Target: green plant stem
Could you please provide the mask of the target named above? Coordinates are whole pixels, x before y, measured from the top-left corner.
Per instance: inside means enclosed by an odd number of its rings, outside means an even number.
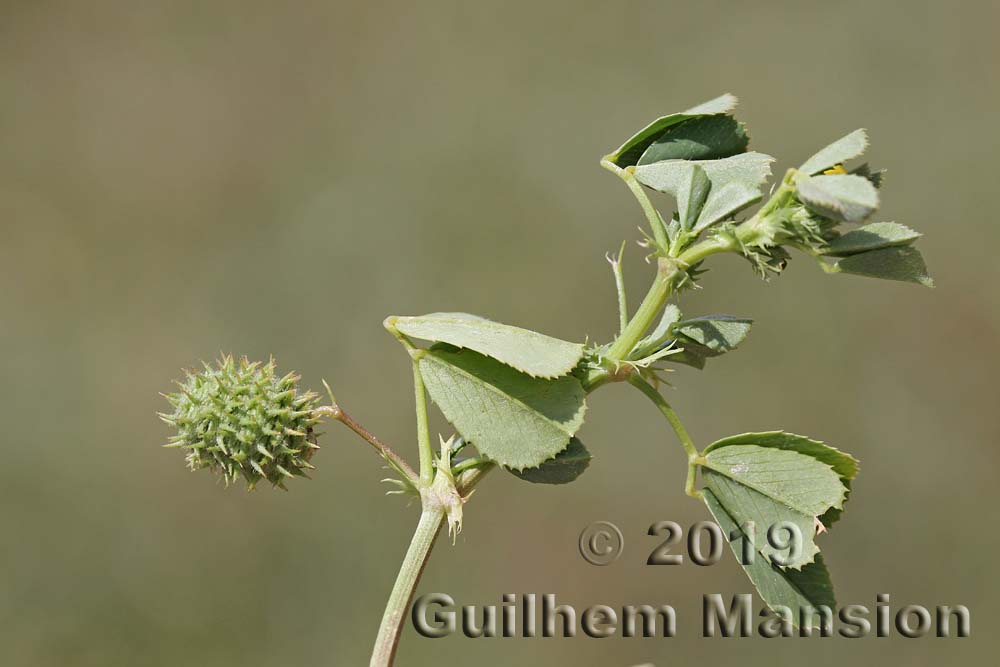
[[[460,474],[466,471],[480,467],[493,465],[492,461],[483,458],[475,457],[462,460],[453,465],[451,469],[452,473],[457,479]]]
[[[320,407],[314,410],[315,414],[325,416],[340,422],[366,441],[385,459],[414,482],[418,480],[417,474],[406,461],[387,445],[355,420],[338,405]]]
[[[698,499],[703,499],[703,493],[696,488],[696,484],[697,468],[701,459],[700,457],[697,459],[689,461],[685,486],[685,493],[689,496]]]
[[[682,423],[679,417],[670,405],[655,388],[642,378],[637,375],[632,375],[627,381],[637,388],[653,402],[664,416],[674,431],[678,439],[688,455],[689,460],[696,460],[699,454],[697,449]]]
[[[641,377],[634,375],[629,378],[629,383],[636,387],[654,403],[670,424],[688,457],[688,467],[685,488],[686,494],[692,497],[702,499],[702,493],[696,487],[697,467],[703,460],[696,447],[682,423],[679,417],[670,405],[656,389]]]
[[[607,354],[608,358],[616,361],[625,359],[653,323],[662,310],[674,287],[673,283],[677,274],[677,267],[673,260],[662,257],[659,261],[659,268],[657,276],[633,317],[612,345]]]
[[[383,615],[370,662],[370,667],[391,667],[398,645],[400,636],[413,595],[445,517],[445,511],[441,508],[428,509],[424,508],[398,574]]]
[[[429,485],[433,479],[433,454],[428,423],[428,413],[425,387],[419,367],[419,361],[424,352],[415,346],[407,337],[395,328],[396,317],[389,317],[383,322],[383,326],[404,346],[411,358],[414,380],[415,406],[417,425],[417,434],[420,469],[420,482],[424,485]]]
[[[653,233],[654,238],[661,247],[666,248],[669,242],[661,219],[658,213],[635,176],[634,167],[629,167],[622,169],[605,157],[601,161],[601,166],[620,177],[625,183],[640,205]]]
[[[439,505],[425,504],[419,521],[401,566],[384,612],[370,662],[370,667],[392,667],[400,637],[413,596],[446,516],[446,510]],[[468,467],[460,472],[453,469],[456,479],[457,490],[463,498],[467,498],[478,483],[497,466],[491,461],[476,460],[477,465]]]
[[[735,236],[718,234],[705,239],[691,246],[675,257],[660,257],[658,261],[658,271],[653,283],[640,306],[608,351],[607,357],[613,361],[624,360],[653,323],[671,295],[691,267],[712,255],[724,252],[740,252],[740,245],[756,242],[762,232],[761,225],[766,222],[765,218],[783,205],[794,191],[793,182],[795,171],[790,169],[782,183],[756,214],[736,227]],[[622,169],[606,158],[601,161],[601,166],[622,178],[637,200],[652,228],[658,245],[664,253],[669,246],[660,217],[636,178],[632,167]]]
[[[426,392],[419,366],[419,358],[412,358],[414,384],[418,447],[420,462],[420,481],[425,484],[430,484],[433,478],[433,456],[429,428]]]

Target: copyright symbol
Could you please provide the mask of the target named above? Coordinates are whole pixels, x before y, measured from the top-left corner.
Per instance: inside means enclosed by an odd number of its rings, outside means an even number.
[[[615,561],[621,554],[623,550],[623,536],[619,528],[610,522],[598,521],[589,525],[581,532],[578,543],[581,556],[589,563],[598,566],[605,566]]]

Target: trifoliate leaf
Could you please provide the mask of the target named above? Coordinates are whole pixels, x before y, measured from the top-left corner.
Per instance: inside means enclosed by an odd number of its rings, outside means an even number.
[[[730,546],[763,600],[772,609],[781,606],[791,609],[794,623],[797,627],[806,608],[817,609],[824,605],[834,611],[836,604],[831,577],[820,554],[815,555],[815,560],[799,569],[783,569],[770,563],[766,558],[756,557],[744,563],[741,542],[752,538],[744,532],[744,526],[727,512],[725,508],[710,490],[703,490],[703,497],[710,512],[727,537],[736,534],[739,539],[730,540]],[[818,625],[818,614],[813,614],[814,625]],[[758,533],[757,542],[761,540]]]
[[[832,508],[842,509],[847,490],[839,474],[829,465],[815,457],[790,449],[761,446],[757,444],[729,444],[704,453],[703,476],[706,486],[739,524],[752,520],[763,531],[782,524],[794,526],[796,548],[780,549],[766,540],[758,542],[758,551],[782,567],[798,569],[812,561],[818,550],[814,540],[817,519]]]
[[[582,424],[586,408],[584,391],[578,379],[568,375],[553,379],[536,378],[474,351],[433,348],[421,353],[418,364],[427,389],[432,399],[464,438],[474,443],[483,454],[506,467],[516,469],[538,466],[564,449]]]
[[[865,129],[857,129],[827,146],[808,159],[798,170],[803,173],[811,176],[820,173],[837,165],[842,164],[863,154],[868,145],[868,138]]]
[[[921,234],[903,225],[891,222],[879,222],[866,225],[850,231],[831,241],[823,251],[826,255],[842,257],[879,249],[889,247],[909,245],[919,238]]]
[[[710,315],[678,322],[673,326],[672,331],[676,344],[682,351],[667,358],[667,361],[682,363],[701,369],[703,369],[707,358],[718,356],[734,349],[747,337],[753,320],[726,315]]]
[[[848,174],[809,176],[801,176],[796,180],[799,199],[809,208],[825,217],[848,222],[861,222],[877,209],[879,204],[878,191],[869,180],[861,176]]]
[[[514,470],[508,471],[521,479],[532,483],[549,484],[563,484],[571,482],[578,478],[589,466],[591,459],[590,453],[579,439],[572,437],[568,446],[554,457],[533,468],[526,468],[520,471]]]
[[[760,153],[748,152],[717,160],[668,160],[636,167],[636,177],[639,182],[655,190],[674,196],[678,203],[678,211],[683,210],[680,201],[687,175],[694,164],[704,170],[711,184],[711,189],[696,222],[685,228],[700,231],[716,222],[734,214],[761,198],[761,188],[771,173],[770,165],[773,161],[773,157]]]
[[[638,165],[646,165],[665,160],[681,159],[686,160],[711,160],[728,157],[745,151],[749,142],[749,138],[743,126],[731,116],[720,114],[693,118],[672,126],[662,133],[649,146],[638,160]]]
[[[859,463],[853,456],[819,441],[803,436],[780,431],[746,433],[728,437],[715,442],[705,448],[706,454],[723,447],[748,444],[792,451],[812,457],[831,467],[843,483],[849,496],[851,483],[859,471]],[[818,519],[827,529],[842,515],[842,508],[832,508]]]
[[[664,116],[657,119],[635,134],[613,153],[607,157],[619,167],[624,167],[636,165],[642,155],[651,144],[669,128],[686,120],[700,116],[726,113],[735,108],[737,101],[736,97],[730,94],[726,94],[682,112]]]
[[[929,275],[924,261],[919,251],[911,246],[892,247],[855,254],[838,261],[830,270],[834,272],[839,272],[868,277],[909,282],[931,287],[935,286],[933,280]]]
[[[448,343],[452,345],[477,351],[533,376],[550,378],[565,375],[578,364],[583,354],[583,345],[568,342],[532,331],[499,323],[464,313],[433,313],[425,316],[389,318],[386,323],[405,335],[425,340]]]

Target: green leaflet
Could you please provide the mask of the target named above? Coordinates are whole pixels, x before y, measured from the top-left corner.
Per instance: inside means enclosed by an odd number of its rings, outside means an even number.
[[[577,365],[583,354],[583,345],[568,342],[525,329],[498,323],[476,316],[463,313],[433,313],[425,316],[389,318],[388,323],[401,333],[420,339],[446,343],[459,347],[471,349],[491,357],[532,376],[551,378],[565,375]]]
[[[693,229],[697,233],[720,221],[731,217],[743,209],[760,200],[763,196],[759,188],[750,186],[744,183],[734,182],[712,191]]]
[[[859,461],[849,454],[819,441],[803,436],[781,431],[745,433],[727,437],[712,443],[705,448],[704,453],[708,454],[726,446],[752,444],[758,446],[792,451],[815,458],[829,466],[845,481],[855,479],[859,470]]]
[[[580,440],[574,436],[570,440],[569,445],[554,457],[533,468],[526,468],[520,471],[514,470],[509,470],[513,475],[528,482],[544,484],[563,484],[571,482],[578,478],[588,467],[592,458],[589,452]]]
[[[870,181],[862,176],[850,174],[836,174],[838,175],[800,176],[795,180],[799,198],[807,207],[825,217],[848,222],[861,222],[877,209],[879,202],[878,191]]]
[[[748,152],[722,159],[708,160],[667,160],[637,167],[635,173],[638,180],[648,187],[675,196],[685,169],[696,164],[703,169],[714,187],[720,187],[729,183],[738,182],[754,187],[760,187],[771,174],[770,166],[774,158],[765,154],[754,152]]]
[[[688,230],[693,227],[709,194],[711,183],[705,171],[698,164],[687,164],[682,169],[682,174],[680,186],[676,195],[677,201],[678,218],[682,229]]]
[[[418,364],[428,392],[445,416],[467,440],[473,442],[484,455],[506,467],[518,470],[538,466],[564,449],[583,422],[586,409],[585,394],[579,380],[569,375],[553,379],[535,378],[472,350],[435,349],[421,351]]]
[[[646,165],[665,160],[711,160],[728,157],[745,151],[749,142],[749,138],[743,126],[731,116],[718,114],[693,118],[671,127],[657,137],[649,146],[638,160],[638,165]]]
[[[921,237],[920,233],[903,225],[892,222],[879,222],[866,225],[850,231],[831,241],[822,253],[831,256],[842,257],[878,249],[889,247],[909,245]]]
[[[763,600],[772,609],[781,606],[790,608],[797,627],[803,608],[818,609],[821,605],[835,610],[836,604],[831,577],[821,555],[817,554],[814,561],[804,566],[800,570],[779,568],[763,558],[756,558],[751,562],[741,564]],[[703,490],[704,500],[712,515],[727,537],[742,529],[738,521],[731,516],[710,490]],[[731,539],[730,544],[737,559],[741,559],[740,547]]]
[[[766,532],[770,527],[785,522],[795,525],[801,538],[801,549],[796,553],[778,550],[765,540],[758,540],[760,552],[773,561],[778,557],[777,564],[797,569],[813,560],[819,548],[814,544],[815,520],[832,508],[842,509],[846,494],[846,488],[838,475],[830,466],[815,458],[791,450],[746,444],[718,448],[704,455],[703,478],[707,487],[739,523],[754,521],[760,531]]]
[[[808,159],[798,170],[807,175],[814,175],[858,157],[864,153],[868,145],[868,138],[865,129],[857,129],[827,146]]]
[[[667,361],[682,363],[702,370],[707,358],[718,356],[734,349],[747,337],[753,320],[726,315],[710,315],[679,322],[672,326],[672,331],[677,345],[682,351],[667,358]]]
[[[828,269],[832,271],[882,279],[910,282],[930,287],[934,287],[934,281],[929,275],[921,253],[915,248],[908,246],[878,249],[849,256],[840,260]]]
[[[702,468],[702,475],[705,487],[710,490],[738,523],[754,522],[758,533],[757,548],[762,555],[778,566],[799,569],[804,565],[813,561],[819,550],[814,540],[815,532],[814,517],[794,510],[785,505],[710,468]],[[771,526],[790,526],[796,531],[797,551],[776,549],[764,538]],[[788,536],[785,530],[783,537]]]
[[[732,215],[761,198],[761,188],[771,173],[770,165],[773,161],[773,157],[760,153],[748,152],[717,160],[667,160],[637,167],[635,172],[637,180],[648,187],[673,196],[677,200],[680,220],[687,221],[683,228],[699,232],[712,224]],[[703,170],[711,185],[707,198],[703,198],[703,205],[691,213],[682,201],[689,199],[685,192],[689,174],[695,166]]]
[[[844,501],[846,503],[850,490],[852,480],[857,476],[859,469],[859,462],[851,455],[821,442],[803,436],[780,431],[746,433],[728,437],[714,442],[705,448],[705,454],[726,446],[747,444],[793,451],[812,457],[831,467],[841,480],[847,490]],[[820,517],[820,521],[828,528],[839,519],[844,509],[833,507]]]
[[[730,94],[725,94],[719,97],[682,112],[664,116],[657,119],[635,134],[620,147],[606,158],[620,167],[624,167],[636,165],[643,154],[651,144],[669,128],[686,120],[701,116],[726,113],[735,108],[737,101],[736,97]]]

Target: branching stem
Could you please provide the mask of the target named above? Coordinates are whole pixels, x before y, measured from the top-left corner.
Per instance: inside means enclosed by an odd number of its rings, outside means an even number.
[[[670,246],[662,219],[636,178],[634,167],[621,168],[606,158],[600,164],[621,178],[637,200],[652,230],[659,254],[657,276],[634,315],[628,319],[620,255],[612,263],[618,293],[620,333],[606,355],[614,362],[624,362],[659,315],[670,296],[686,277],[688,269],[715,253],[739,251],[739,242],[746,242],[755,231],[757,216],[738,226],[735,239],[725,235],[712,236],[684,250]],[[406,613],[445,516],[444,511],[433,503],[424,502],[423,512],[401,568],[384,614],[370,665],[374,667],[391,667]],[[325,408],[333,416],[351,427],[425,490],[434,481],[434,465],[428,423],[426,390],[419,367],[421,351],[395,328],[392,317],[384,325],[406,348],[412,358],[420,464],[419,478],[406,463],[338,408]],[[668,421],[688,457],[687,494],[700,499],[701,493],[695,486],[698,465],[704,461],[677,414],[656,388],[637,374],[628,374],[628,381],[651,400]],[[454,475],[456,491],[464,498],[497,465],[490,461],[474,458],[458,463],[450,472]],[[610,381],[623,378],[604,369],[594,371],[583,381],[587,393]],[[784,193],[781,188],[762,210],[770,210]]]

